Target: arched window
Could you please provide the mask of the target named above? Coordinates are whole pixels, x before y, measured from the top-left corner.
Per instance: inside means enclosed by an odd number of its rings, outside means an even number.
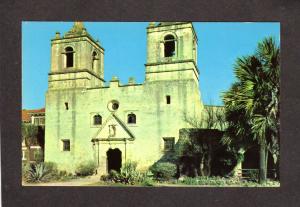
[[[101,125],[102,123],[102,117],[99,115],[95,115],[93,118],[94,125]]]
[[[66,59],[66,65],[67,69],[69,67],[73,67],[74,65],[74,51],[72,47],[68,47],[65,49]]]
[[[128,124],[135,124],[136,122],[136,115],[132,113],[130,114],[128,114],[127,121]]]
[[[97,69],[97,65],[98,55],[95,51],[92,53],[92,68],[93,70]]]
[[[167,57],[171,57],[175,55],[175,39],[173,35],[168,35],[164,37],[164,56]]]

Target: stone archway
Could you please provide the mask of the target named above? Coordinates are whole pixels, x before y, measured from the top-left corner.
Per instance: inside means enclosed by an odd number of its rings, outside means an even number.
[[[112,170],[116,170],[114,171],[120,172],[120,171],[122,164],[122,153],[118,148],[112,149],[110,148],[107,152],[107,171],[110,172]]]

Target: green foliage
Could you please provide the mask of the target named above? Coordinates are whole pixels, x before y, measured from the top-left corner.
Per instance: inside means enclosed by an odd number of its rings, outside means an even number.
[[[45,182],[61,180],[68,180],[73,178],[75,177],[71,174],[64,171],[59,171],[56,164],[51,162],[46,162],[44,163],[40,162],[42,163],[38,163],[32,164],[26,163],[22,165],[22,176],[25,182],[33,183],[34,182]]]
[[[138,163],[134,162],[129,161],[128,163],[127,161],[121,169],[121,171],[119,174],[117,171],[111,170],[109,174],[109,179],[116,183],[130,184],[133,185],[137,182],[138,182],[140,177],[140,173],[136,170],[137,164]]]
[[[256,169],[250,169],[249,171],[248,169],[247,176],[248,176],[250,181],[252,181],[257,182],[258,180],[259,175],[259,171]]]
[[[30,168],[29,167],[25,173],[25,180],[28,182],[45,182],[49,181],[50,177],[50,172],[48,168],[42,163],[38,163],[34,165],[33,164]]]
[[[83,162],[78,165],[75,171],[75,174],[78,176],[86,176],[93,175],[97,167],[96,163],[93,161],[85,161],[87,162]]]
[[[267,38],[260,42],[254,55],[238,58],[235,63],[234,70],[237,82],[233,84],[229,91],[225,92],[223,96],[226,112],[226,119],[228,123],[228,128],[226,131],[226,135],[223,140],[223,143],[235,145],[237,148],[242,147],[247,148],[247,146],[252,145],[254,141],[261,146],[260,160],[264,160],[267,155],[263,149],[267,147],[270,152],[279,156],[279,97],[280,87],[279,76],[280,68],[279,64],[280,60],[280,50],[273,38]],[[260,177],[263,181],[266,176],[266,163],[260,162],[261,173]]]
[[[147,187],[154,186],[155,185],[153,179],[149,177],[145,177],[141,183],[142,186],[149,186]]]
[[[150,167],[150,171],[153,173],[154,177],[158,180],[169,180],[175,176],[177,172],[177,166],[175,164],[168,162],[159,162],[157,163],[156,163]]]
[[[42,163],[37,163],[33,164],[27,163],[22,165],[22,175],[24,179],[24,181],[31,183],[34,182],[46,182],[53,179],[54,178],[56,178],[57,170],[56,165],[53,163],[44,163],[40,162]]]
[[[50,172],[56,174],[58,172],[57,168],[57,164],[53,162],[45,162],[43,163]]]
[[[36,138],[36,137],[38,133],[38,127],[32,124],[28,124],[22,123],[21,127],[22,137],[22,141],[25,140],[25,144],[28,148],[30,146],[37,141]]]
[[[198,179],[190,177],[183,177],[183,180],[182,178],[181,183],[188,185],[199,185],[198,180]]]
[[[35,161],[39,163],[42,162],[43,162],[43,157],[44,159],[42,150],[35,150],[34,153],[34,157]]]
[[[106,182],[121,183],[127,185],[131,185],[140,184],[144,186],[154,186],[153,181],[149,172],[146,172],[142,173],[136,170],[137,164],[138,163],[129,161],[124,164],[124,165],[121,169],[120,173],[114,170],[111,170],[108,175],[102,175],[100,179],[101,180]]]
[[[57,168],[57,164],[52,162],[45,162],[44,164],[49,171],[49,180],[66,180],[72,178],[72,176],[69,176],[66,171],[59,171]]]
[[[22,178],[26,179],[27,174],[29,170],[30,170],[32,166],[30,165],[33,165],[27,162],[26,163],[22,163]]]
[[[267,180],[267,182],[262,185],[250,180],[250,181],[241,180],[238,178],[233,177],[231,178],[217,177],[219,176],[213,177],[215,176],[211,177],[201,176],[203,177],[193,177],[195,178],[188,177],[184,177],[178,180],[177,184],[191,185],[208,186],[216,186],[221,187],[226,186],[230,186],[259,187],[277,187],[279,186],[279,182]]]
[[[193,178],[189,177],[183,177],[183,178],[179,180],[179,184],[180,183],[187,185],[193,185],[216,186],[222,186],[226,185],[226,182],[231,180],[220,177],[214,177],[200,176],[202,177],[197,177]]]

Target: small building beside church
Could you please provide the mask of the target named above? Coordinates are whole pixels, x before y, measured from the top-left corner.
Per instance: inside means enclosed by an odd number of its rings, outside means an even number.
[[[51,41],[51,64],[48,81],[48,89],[46,93],[45,148],[45,162],[56,162],[59,169],[74,172],[78,164],[90,161],[96,162],[101,175],[113,169],[119,171],[122,165],[128,161],[137,161],[139,170],[144,170],[163,157],[165,153],[172,151],[179,138],[180,129],[191,127],[184,117],[201,118],[204,109],[199,88],[199,70],[197,66],[197,35],[191,22],[151,22],[146,29],[147,35],[147,61],[145,65],[145,81],[141,84],[135,82],[134,78],[130,78],[127,84],[121,84],[117,77],[113,77],[108,83],[104,79],[104,65],[105,51],[102,45],[89,34],[83,23],[76,21],[70,31],[63,35],[57,33]]]
[[[22,141],[22,161],[26,161],[35,162],[39,160],[43,160],[44,148],[44,137],[45,117],[45,108],[40,108],[42,109],[35,109],[29,110],[23,109],[22,112],[22,123],[25,124],[32,124],[38,127],[38,132],[30,148],[29,152],[28,153],[28,148],[26,147],[25,140]]]

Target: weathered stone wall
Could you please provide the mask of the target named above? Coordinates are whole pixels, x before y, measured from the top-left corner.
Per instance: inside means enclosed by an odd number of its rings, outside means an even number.
[[[139,167],[144,168],[150,165],[162,156],[164,144],[163,137],[174,137],[177,142],[180,128],[188,126],[183,117],[183,113],[195,114],[199,109],[201,104],[196,102],[196,84],[192,81],[170,81],[164,82],[147,83],[143,85],[127,86],[122,86],[115,88],[102,88],[85,90],[77,89],[58,90],[48,91],[47,95],[46,116],[46,160],[50,161],[61,162],[64,167],[68,166],[69,162],[74,168],[74,163],[89,159],[94,159],[95,154],[95,150],[92,145],[91,139],[96,138],[100,126],[94,126],[92,122],[93,117],[96,113],[101,115],[104,123],[111,113],[107,107],[108,103],[112,100],[117,100],[120,104],[120,108],[114,113],[125,123],[127,123],[127,114],[134,113],[137,118],[136,124],[126,124],[136,138],[134,141],[128,141],[127,146],[127,159],[138,161]],[[100,142],[100,163],[106,163],[106,151],[113,146],[118,147],[122,151],[123,159],[125,162],[124,142],[110,143]],[[62,139],[70,139],[71,143],[71,152],[66,152],[62,151]],[[166,104],[166,95],[171,95],[171,104]],[[70,109],[66,110],[65,105],[67,101]]]

